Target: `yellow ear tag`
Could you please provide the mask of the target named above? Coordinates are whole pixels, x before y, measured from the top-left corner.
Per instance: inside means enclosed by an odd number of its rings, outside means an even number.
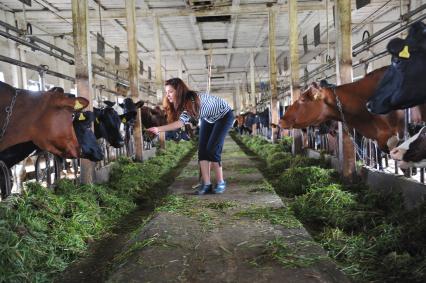
[[[404,46],[403,50],[397,55],[401,58],[403,58],[408,59],[410,56],[409,49],[408,51],[408,46],[406,46],[408,45]]]
[[[80,113],[78,120],[80,121],[84,121],[86,118],[83,113]]]
[[[85,107],[77,100],[76,99],[74,108],[75,110],[79,110]]]
[[[124,118],[123,116],[122,123],[126,123],[127,121],[125,117]]]
[[[98,123],[100,123],[97,117],[96,119],[96,123],[100,124]]]

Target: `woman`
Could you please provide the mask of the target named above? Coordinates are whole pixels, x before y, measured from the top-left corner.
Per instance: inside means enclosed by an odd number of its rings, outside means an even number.
[[[185,83],[179,78],[173,78],[166,81],[165,86],[166,96],[164,108],[167,113],[168,124],[163,126],[146,129],[156,135],[160,132],[176,130],[192,122],[196,122],[200,119],[199,143],[198,148],[198,156],[202,178],[202,182],[196,193],[200,196],[210,192],[219,194],[225,192],[226,184],[223,177],[221,158],[222,149],[226,135],[234,120],[234,117],[230,106],[221,98],[204,93],[200,94],[188,89]],[[212,168],[216,176],[216,187],[213,189],[210,178],[210,168]]]

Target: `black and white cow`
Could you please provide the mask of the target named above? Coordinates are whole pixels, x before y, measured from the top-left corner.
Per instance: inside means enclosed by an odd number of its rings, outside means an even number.
[[[385,114],[393,110],[409,108],[421,104],[426,103],[426,81],[425,77],[426,69],[426,24],[419,21],[415,23],[410,27],[408,35],[405,39],[396,38],[391,40],[387,46],[387,50],[392,56],[391,66],[389,66],[375,91],[374,95],[367,101],[367,107],[370,112],[377,114]]]
[[[410,167],[426,167],[426,125],[415,135],[397,147],[391,150],[390,154],[393,159],[400,161],[400,166],[402,169],[406,169]]]
[[[122,121],[116,110],[112,107],[116,104],[110,101],[104,101],[107,107],[99,108],[94,107],[95,123],[95,135],[97,139],[104,138],[109,144],[115,148],[121,148],[124,144],[124,140],[121,134],[120,130],[120,126]]]

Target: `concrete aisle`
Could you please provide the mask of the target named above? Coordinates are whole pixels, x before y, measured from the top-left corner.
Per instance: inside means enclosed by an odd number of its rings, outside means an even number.
[[[134,238],[128,242],[129,250],[123,252],[109,277],[108,282],[299,282],[350,282],[326,255],[323,249],[316,244],[301,225],[288,211],[279,197],[272,191],[257,168],[256,158],[247,156],[232,139],[228,137],[225,144],[223,158],[225,177],[228,182],[227,191],[222,195],[195,196],[191,187],[199,180],[196,154],[170,188],[172,192],[169,203],[153,216],[151,220],[134,233]]]

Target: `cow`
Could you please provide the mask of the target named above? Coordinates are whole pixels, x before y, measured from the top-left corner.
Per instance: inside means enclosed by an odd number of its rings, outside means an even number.
[[[96,141],[95,135],[92,130],[92,124],[94,120],[94,112],[86,111],[84,112],[76,113],[73,122],[73,126],[81,151],[80,157],[88,159],[92,161],[99,161],[103,159],[103,154],[102,150]],[[2,160],[9,169],[26,158],[36,151],[40,151],[42,150],[31,141],[26,142],[14,145],[0,152],[0,160]],[[10,192],[1,191],[2,198],[8,197],[7,196]]]
[[[241,114],[236,117],[236,121],[238,129],[238,132],[241,134],[246,134],[244,133],[251,135],[252,133],[252,125],[256,123],[256,116],[254,113],[250,112],[246,112]]]
[[[259,128],[264,136],[269,136],[270,134],[269,128],[271,128],[275,126],[271,124],[270,123],[270,112],[268,107],[261,112],[257,114],[258,120],[258,124]]]
[[[406,169],[410,167],[426,167],[426,126],[424,126],[419,132],[407,140],[397,147],[391,150],[390,154],[392,159],[399,161],[399,165],[401,169]]]
[[[141,100],[135,103],[132,98],[124,98],[123,103],[119,103],[119,105],[123,110],[123,114],[119,116],[121,120],[124,125],[125,133],[124,141],[125,140],[126,151],[128,155],[132,155],[133,153],[133,148],[132,139],[133,131],[137,115],[137,109],[142,107],[145,103]]]
[[[424,77],[426,70],[426,24],[419,21],[415,23],[410,27],[408,35],[405,39],[396,38],[391,40],[387,46],[387,50],[392,56],[392,64],[387,70],[377,87],[372,97],[368,100],[367,107],[372,113],[379,114],[384,114],[397,109],[404,109],[421,104],[426,103],[426,81]]]
[[[103,153],[97,142],[94,134],[92,130],[92,124],[94,120],[94,114],[90,111],[77,113],[73,120],[73,125],[81,151],[80,157],[94,161],[99,161],[103,159]],[[37,150],[42,150],[31,141],[27,142],[14,145],[0,152],[0,158],[6,165],[9,168],[13,166],[21,161],[32,153]]]
[[[121,134],[120,129],[121,123],[122,121],[116,110],[112,107],[116,104],[110,101],[103,101],[106,107],[98,108],[94,107],[95,121],[94,133],[97,139],[104,138],[109,144],[115,148],[121,148],[124,144],[124,140]]]
[[[76,158],[80,157],[80,147],[72,125],[73,121],[72,116],[75,111],[84,109],[90,103],[87,99],[80,97],[72,98],[65,96],[63,90],[58,88],[44,92],[41,91],[37,92],[20,89],[16,89],[6,83],[0,82],[0,116],[1,126],[6,128],[5,132],[0,134],[0,152],[15,145],[31,141],[41,149],[65,158]],[[10,118],[5,110],[9,110]]]
[[[375,115],[367,111],[366,102],[373,94],[378,82],[383,76],[388,67],[383,67],[367,74],[362,80],[351,83],[335,87],[322,87],[313,82],[288,109],[280,121],[281,128],[304,128],[311,125],[317,125],[328,120],[336,120],[340,121],[345,120],[345,124],[351,129],[355,129],[363,136],[377,141],[379,148],[387,152],[395,146],[398,140],[397,135],[402,136],[404,124],[404,115],[403,111],[393,111],[385,115]],[[339,110],[338,103],[341,103],[342,114]]]

